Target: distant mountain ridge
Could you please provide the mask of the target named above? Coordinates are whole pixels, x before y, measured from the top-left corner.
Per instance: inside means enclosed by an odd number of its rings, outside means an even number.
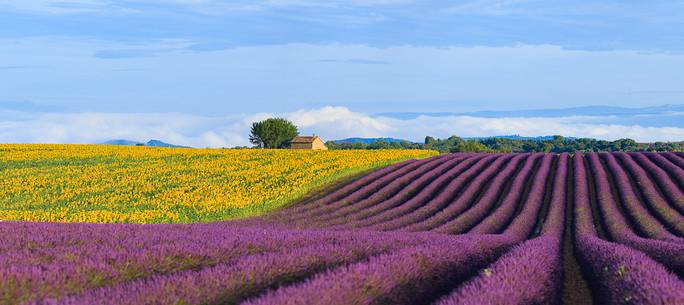
[[[129,146],[142,145],[145,143],[130,140],[122,139],[116,139],[114,140],[109,140],[101,143],[99,144],[108,145],[116,145]]]
[[[188,146],[184,146],[167,143],[159,140],[152,139],[145,143],[130,140],[122,139],[117,139],[113,140],[106,141],[100,144],[107,145],[111,145],[134,146],[141,146],[160,147],[183,148],[189,148]]]
[[[468,116],[488,118],[517,117],[556,117],[579,116],[624,116],[647,115],[653,115],[673,113],[684,113],[684,104],[668,104],[666,105],[635,108],[608,106],[591,106],[551,109],[537,109],[521,110],[499,111],[454,112],[436,112],[432,113],[426,112],[393,112],[377,113],[376,116],[386,117],[406,120],[410,119],[414,119],[420,116],[431,116],[435,117],[454,116]]]

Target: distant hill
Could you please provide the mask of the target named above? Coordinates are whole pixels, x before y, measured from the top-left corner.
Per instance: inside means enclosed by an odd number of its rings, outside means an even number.
[[[380,141],[384,141],[389,143],[412,142],[407,140],[392,138],[348,138],[344,139],[336,140],[332,141],[336,144],[349,143],[357,143],[372,144],[373,142]]]
[[[182,148],[189,148],[186,146],[184,146],[166,143],[159,140],[153,139],[145,143],[130,140],[122,139],[117,139],[113,140],[106,141],[100,144],[109,145],[135,146],[140,145],[155,147],[161,147]]]
[[[145,146],[159,147],[163,147],[182,148],[188,148],[190,147],[178,145],[166,143],[159,140],[156,140],[152,139],[145,144]]]

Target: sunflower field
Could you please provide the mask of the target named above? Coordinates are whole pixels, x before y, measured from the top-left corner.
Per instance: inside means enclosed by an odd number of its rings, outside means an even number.
[[[434,151],[416,150],[312,151],[298,150],[214,149],[162,148],[146,147],[94,145],[9,145],[0,145],[0,221],[34,221],[112,223],[184,223],[217,221],[257,215],[293,202],[308,192],[346,176],[409,159],[424,158],[438,154]]]

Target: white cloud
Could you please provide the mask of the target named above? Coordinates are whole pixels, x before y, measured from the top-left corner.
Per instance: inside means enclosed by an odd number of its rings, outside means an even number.
[[[450,7],[445,10],[446,13],[455,14],[472,14],[498,16],[502,16],[515,14],[525,12],[516,6],[516,5],[527,2],[526,0],[477,0],[475,1],[465,1]]]
[[[92,13],[141,13],[136,7],[148,5],[161,6],[172,6],[184,8],[201,13],[212,14],[231,12],[243,12],[267,10],[288,7],[311,8],[323,8],[366,7],[411,4],[414,0],[358,0],[346,1],[340,0],[332,1],[310,0],[261,0],[257,1],[249,0],[230,1],[214,0],[141,0],[134,2],[110,0],[0,0],[0,8],[32,12],[36,13],[59,14]]]
[[[524,136],[532,136],[562,134],[566,136],[599,138],[611,140],[628,137],[640,141],[684,141],[684,128],[674,127],[652,127],[637,125],[606,124],[608,117],[583,117],[579,116],[555,118],[484,118],[468,116],[454,116],[438,117],[422,115],[414,119],[405,120],[369,115],[352,111],[344,107],[327,107],[303,110],[288,113],[274,114],[263,113],[215,117],[174,113],[125,114],[121,113],[32,113],[12,111],[0,111],[0,143],[98,143],[112,139],[125,139],[141,141],[156,139],[176,144],[198,147],[225,147],[249,145],[248,138],[249,129],[252,122],[275,116],[285,117],[296,123],[304,134],[314,133],[328,140],[350,137],[392,137],[420,141],[427,135],[445,138],[452,135],[468,137],[518,134]]]
[[[329,139],[344,137],[376,137],[392,131],[393,127],[390,125],[370,116],[364,114],[353,112],[344,107],[336,107],[328,106],[319,109],[307,110],[301,110],[287,114],[286,117],[291,120],[305,132],[314,132]]]
[[[241,116],[221,118],[215,118],[174,113],[142,114],[96,113],[59,113],[25,114],[19,119],[13,119],[17,114],[4,112],[0,116],[0,142],[11,143],[97,143],[112,139],[117,139],[121,138],[142,141],[150,139],[159,139],[170,142],[199,147],[210,146],[214,147],[239,145],[246,141],[246,134],[238,134],[233,132],[247,127],[243,121],[246,117]]]
[[[364,6],[371,6],[394,5],[406,4],[413,3],[415,0],[355,0],[347,1],[339,0],[335,1],[323,0],[266,0],[261,3],[265,5],[288,6],[308,6],[327,7],[347,5]]]
[[[111,13],[132,12],[134,11],[129,8],[115,6],[113,1],[105,0],[23,0],[21,1],[7,0],[8,1],[0,0],[0,9],[10,9],[37,13],[52,14],[65,14],[88,13],[107,12]]]
[[[396,133],[391,135],[419,140],[428,135],[440,137],[447,137],[453,135],[469,137],[476,137],[502,135],[540,136],[553,135],[559,135],[575,137],[583,137],[613,140],[624,138],[631,138],[642,142],[663,141],[684,141],[684,128],[676,127],[653,127],[637,125],[626,125],[601,123],[605,121],[610,121],[610,117],[592,117],[578,116],[547,118],[486,118],[466,116],[432,117],[428,116],[421,116],[412,120],[403,120],[384,118],[378,119],[396,128]]]

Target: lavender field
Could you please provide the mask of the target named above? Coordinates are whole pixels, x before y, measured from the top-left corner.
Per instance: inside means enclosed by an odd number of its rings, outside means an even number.
[[[405,161],[377,170],[320,196],[256,218],[205,224],[175,225],[76,224],[12,222],[0,222],[0,304],[344,304],[684,304],[684,155],[677,153],[499,154],[445,154],[427,159]]]

